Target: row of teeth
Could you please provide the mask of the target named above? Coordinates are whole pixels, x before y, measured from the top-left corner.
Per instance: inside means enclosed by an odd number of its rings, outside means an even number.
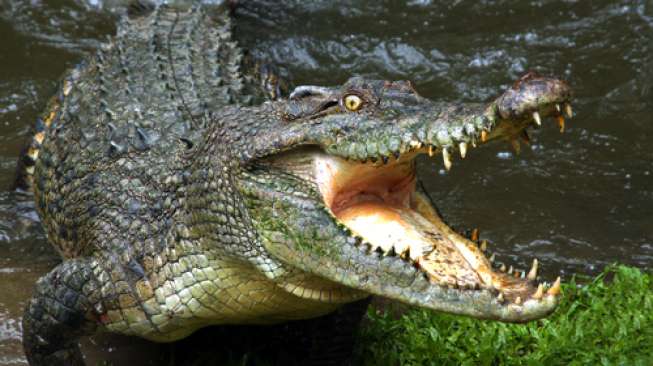
[[[531,268],[528,272],[514,269],[512,265],[508,267],[503,263],[499,266],[495,266],[495,253],[489,259],[493,266],[508,275],[512,275],[516,278],[527,279],[530,281],[536,281],[538,268],[538,260],[534,258]],[[542,299],[546,290],[546,295],[556,296],[560,293],[561,279],[559,276],[550,288],[547,282],[540,283],[535,293],[530,297],[537,300]],[[514,302],[519,305],[522,301],[521,297],[517,297]],[[498,300],[502,302],[503,300],[503,294],[499,292]]]
[[[362,237],[357,237],[357,242],[366,244],[370,253],[376,252],[385,256],[393,256],[397,255],[402,259],[420,268],[420,259],[431,253],[434,249],[432,246],[418,247],[407,245],[397,249],[393,244],[388,248],[377,246],[365,241]],[[516,269],[503,263],[499,264],[496,261],[496,254],[493,254],[488,258],[493,267],[506,274],[529,281],[536,281],[538,277],[538,271],[539,263],[537,259],[534,259],[531,267],[528,272]],[[551,286],[546,282],[540,283],[535,292],[529,297],[533,299],[539,300],[545,296],[557,296],[561,290],[561,278],[557,277],[556,281]],[[483,253],[487,253],[488,249],[488,244],[486,240],[478,241],[479,229],[474,229],[469,240],[476,242]],[[505,296],[500,290],[497,296],[497,301],[501,303],[505,302]],[[516,297],[513,304],[521,305],[524,300],[520,297]],[[477,283],[475,286],[466,286],[465,289],[478,290],[479,287]],[[452,288],[456,288],[460,287],[448,283],[443,285]]]
[[[527,279],[533,282],[537,280],[539,263],[537,259],[533,259],[532,265],[528,273],[522,270],[516,269],[511,265],[509,267],[504,263],[498,264],[496,260],[496,254],[492,253],[489,258],[489,260],[493,267],[506,274],[514,276],[516,278]],[[561,290],[561,278],[559,275],[551,287],[547,282],[539,283],[537,289],[530,297],[537,300],[542,299],[545,295],[550,296],[557,296]],[[487,240],[479,241],[479,229],[474,229],[471,234],[470,240],[476,243],[480,242],[479,247],[483,253],[487,253],[488,249],[488,244]],[[500,302],[504,302],[504,295],[500,291],[496,299]],[[515,304],[519,305],[523,302],[521,297],[517,297],[514,301]]]
[[[562,111],[564,108],[564,113],[568,118],[572,118],[573,114],[572,107],[569,103],[555,104],[557,113],[556,117],[561,133],[565,130],[565,120]],[[523,130],[520,136],[513,136],[510,142],[516,153],[520,152],[521,148],[519,138],[527,145],[531,142],[526,130]],[[444,146],[441,150],[444,166],[448,172],[452,166],[452,159],[451,150],[455,148]],[[458,143],[458,150],[461,158],[465,159],[468,149],[468,143],[464,141]],[[410,141],[410,152],[421,149],[426,145],[418,141]],[[532,119],[537,126],[541,126],[542,123],[540,113],[536,111],[532,113]],[[428,154],[432,157],[439,148],[433,145],[428,145]],[[481,130],[480,137],[480,142],[486,142],[488,137],[488,132],[485,130]],[[380,160],[386,165],[390,159],[388,156],[380,156]],[[392,154],[397,161],[400,157],[401,153],[397,151]],[[373,162],[379,161],[379,157],[369,158]],[[472,147],[476,147],[476,141],[472,139],[471,143]],[[367,160],[361,161],[366,162]]]
[[[561,110],[563,110],[568,119],[573,117],[573,113],[571,105],[567,103],[562,104],[555,104],[557,115],[556,117],[561,133],[564,132],[565,126],[565,120]],[[444,166],[447,171],[451,170],[452,164],[451,154],[448,147],[442,147],[442,154]],[[466,142],[460,142],[458,146],[461,158],[465,158],[468,146]],[[513,137],[510,142],[516,153],[520,153],[520,143],[517,137]],[[538,111],[534,111],[532,114],[533,121],[538,127],[542,125],[541,117]],[[524,130],[520,137],[527,145],[530,141],[527,132]],[[487,139],[487,131],[483,130],[482,129],[480,138],[481,142],[485,142]],[[428,153],[431,158],[434,154],[434,146],[430,145]],[[474,141],[471,146],[475,146]]]

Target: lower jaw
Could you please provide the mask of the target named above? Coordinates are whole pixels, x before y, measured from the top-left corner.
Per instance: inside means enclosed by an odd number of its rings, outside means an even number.
[[[360,270],[360,278],[370,278],[360,283],[346,283],[347,286],[422,306],[433,307],[428,304],[406,298],[403,292],[410,292],[414,298],[433,296],[440,291],[445,291],[449,296],[467,298],[476,303],[489,296],[497,298],[492,305],[502,307],[499,303],[524,302],[536,292],[532,282],[492,270],[492,266],[476,243],[458,234],[444,223],[427,197],[415,189],[416,184],[414,160],[418,153],[406,154],[385,164],[353,162],[329,155],[316,148],[305,148],[276,157],[270,163],[316,184],[326,205],[338,221],[346,226],[357,236],[364,239],[365,244],[349,249],[354,256],[363,255],[352,271]],[[325,268],[317,268],[314,273],[339,283],[340,275]],[[377,280],[372,280],[367,274],[383,272]]]
[[[505,295],[508,302],[520,296],[527,297],[536,290],[529,281],[515,279],[493,270],[492,265],[477,244],[454,231],[439,216],[428,197],[416,190],[416,184],[414,160],[416,154],[393,161],[388,165],[356,163],[325,155],[316,156],[313,163],[317,183],[326,203],[338,220],[366,242],[370,251],[378,252],[382,256],[397,256],[403,258],[408,266],[416,266],[431,284],[444,288],[470,290],[506,291]]]
[[[381,255],[397,255],[419,268],[433,284],[444,287],[477,288],[481,287],[490,288],[496,285],[491,272],[490,264],[474,243],[458,234],[446,225],[432,207],[425,195],[415,192],[410,196],[410,204],[406,206],[374,201],[365,201],[343,209],[337,213],[337,218],[355,233],[371,244],[370,250],[378,251]]]

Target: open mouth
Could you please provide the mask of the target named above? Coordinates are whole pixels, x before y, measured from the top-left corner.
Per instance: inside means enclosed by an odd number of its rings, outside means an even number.
[[[371,255],[396,256],[418,269],[431,284],[441,287],[463,291],[492,291],[499,303],[521,305],[527,302],[539,301],[548,296],[554,297],[561,291],[559,278],[549,289],[543,284],[537,284],[537,260],[529,271],[521,271],[493,265],[494,256],[487,257],[484,245],[457,233],[444,222],[427,196],[417,188],[415,161],[417,154],[429,152],[421,148],[384,164],[354,162],[329,155],[317,150],[313,152],[313,176],[325,203],[337,220],[362,239],[362,244],[367,246]]]
[[[437,310],[505,321],[523,322],[545,316],[555,309],[560,291],[560,277],[551,285],[538,282],[538,263],[535,259],[530,269],[524,271],[496,263],[476,235],[467,239],[446,224],[416,178],[415,159],[421,154],[441,154],[445,168],[450,170],[454,151],[464,158],[469,148],[492,141],[505,140],[517,148],[520,140],[528,141],[527,127],[541,125],[544,117],[555,117],[562,133],[565,126],[564,116],[572,117],[570,88],[564,81],[542,77],[529,73],[487,106],[474,104],[464,105],[439,104],[417,98],[411,92],[410,84],[385,82],[376,86],[386,98],[405,95],[415,97],[408,107],[398,109],[390,102],[377,104],[368,111],[330,114],[306,127],[290,120],[288,137],[305,143],[269,157],[266,162],[314,184],[311,198],[320,199],[338,228],[340,237],[347,236],[347,245],[335,248],[324,245],[328,253],[337,252],[337,266],[324,264],[318,254],[310,258],[312,273],[356,289]],[[310,129],[303,142],[294,131],[301,127]],[[316,88],[314,98],[324,93],[327,100],[333,96]],[[375,86],[357,86],[368,93]]]

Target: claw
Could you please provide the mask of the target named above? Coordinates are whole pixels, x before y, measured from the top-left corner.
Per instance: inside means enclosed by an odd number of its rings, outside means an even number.
[[[497,301],[502,303],[504,301],[504,297],[503,293],[499,293],[499,295],[497,297]]]
[[[506,272],[507,268],[505,264],[502,264],[500,268],[500,269],[502,272]]]
[[[435,154],[434,153],[433,145],[430,145],[428,151],[429,157],[431,157]]]
[[[483,240],[480,246],[480,248],[483,252],[487,251],[488,244],[487,240]]]
[[[445,146],[442,150],[443,160],[445,168],[448,172],[451,169],[452,165],[451,157],[447,148]]]
[[[556,107],[557,112],[561,112],[561,108],[559,104],[555,104],[555,109]]]
[[[518,305],[520,305],[522,301],[521,297],[518,296],[515,300],[515,304]]]
[[[536,110],[532,115],[535,122],[538,126],[541,126],[541,118],[538,112]]]
[[[489,260],[492,264],[494,262],[496,258],[496,253],[495,255],[494,253],[490,256]]]
[[[486,142],[487,140],[487,131],[483,130],[481,132],[481,140],[482,142]]]
[[[475,242],[479,240],[479,234],[480,236],[479,230],[480,229],[476,228],[472,230],[471,238],[471,241],[475,241]]]
[[[459,145],[460,152],[461,158],[465,158],[467,151],[467,143],[465,142],[461,142]]]
[[[528,279],[532,281],[533,281],[536,279],[538,270],[538,263],[537,259],[534,259],[533,262],[532,266],[527,276]]]

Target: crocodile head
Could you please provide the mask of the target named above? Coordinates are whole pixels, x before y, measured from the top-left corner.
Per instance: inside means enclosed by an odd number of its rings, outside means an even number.
[[[552,116],[564,124],[563,113],[571,114],[569,86],[562,81],[529,74],[515,83],[512,88],[487,105],[439,103],[421,97],[409,82],[392,82],[353,78],[340,87],[299,86],[287,100],[267,103],[254,112],[259,116],[256,122],[231,126],[244,132],[253,143],[241,149],[241,172],[236,179],[263,250],[278,264],[273,268],[266,262],[265,272],[294,294],[327,302],[349,301],[364,294],[374,294],[431,309],[483,318],[514,322],[522,322],[542,317],[553,311],[558,301],[559,279],[550,287],[537,283],[537,261],[528,273],[496,268],[476,238],[469,239],[450,228],[439,215],[434,204],[420,187],[415,170],[415,159],[419,154],[441,155],[446,169],[450,168],[455,155],[465,156],[470,149],[493,140],[514,140],[526,136],[526,127],[541,123],[543,117]]]

